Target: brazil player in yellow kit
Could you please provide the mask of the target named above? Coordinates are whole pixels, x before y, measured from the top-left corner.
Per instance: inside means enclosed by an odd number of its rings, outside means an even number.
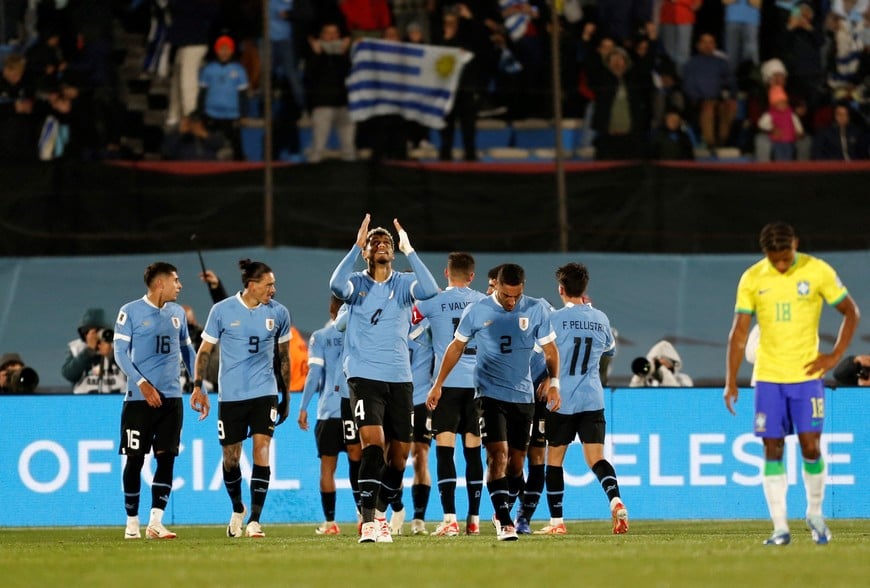
[[[822,516],[826,465],[821,455],[820,442],[825,413],[824,374],[835,366],[848,347],[860,318],[858,308],[834,270],[824,261],[797,251],[798,240],[792,227],[784,223],[770,223],[760,233],[760,244],[765,257],[744,272],[738,285],[734,319],[729,336],[726,364],[727,370],[724,398],[728,410],[733,414],[738,397],[737,378],[752,318],[756,318],[761,334],[754,371],[755,389],[754,432],[763,441],[765,462],[763,476],[763,488],[774,530],[766,545],[787,545],[791,540],[786,511],[786,495],[788,483],[783,463],[784,437],[797,432],[803,460],[803,478],[807,500],[806,523],[816,544],[826,544],[832,536]],[[819,322],[824,303],[833,307],[843,315],[837,339],[832,350],[827,353],[819,351]]]

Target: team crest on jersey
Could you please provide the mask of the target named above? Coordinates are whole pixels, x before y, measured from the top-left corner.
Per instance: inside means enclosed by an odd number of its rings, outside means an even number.
[[[810,283],[805,280],[800,280],[797,285],[797,291],[798,295],[803,296],[807,296],[810,292]]]
[[[117,324],[122,325],[124,325],[127,319],[127,314],[122,310],[121,310],[118,315],[117,319],[116,320]]]
[[[518,323],[519,327],[522,331],[526,331],[528,329],[529,325],[529,318],[525,316],[521,316],[520,318],[519,316]]]
[[[275,325],[275,320],[272,318],[268,318],[265,320],[265,324],[267,331],[271,331],[274,329]]]
[[[174,328],[179,329],[181,325],[180,320],[178,317],[171,317],[171,321],[173,325]]]
[[[756,413],[754,427],[755,425],[755,432],[761,433],[766,431],[766,413]]]

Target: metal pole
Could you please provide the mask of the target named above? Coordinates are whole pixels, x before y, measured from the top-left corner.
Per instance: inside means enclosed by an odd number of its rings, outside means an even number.
[[[567,252],[569,233],[564,158],[563,153],[562,120],[562,95],[560,69],[560,23],[557,5],[562,3],[557,0],[550,0],[551,18],[551,47],[553,110],[554,116],[555,140],[555,160],[556,186],[558,209],[559,247],[560,252]]]
[[[262,0],[262,28],[261,85],[263,93],[264,154],[264,248],[274,248],[274,203],[272,153],[272,80],[271,76],[272,68],[269,15],[270,0]]]

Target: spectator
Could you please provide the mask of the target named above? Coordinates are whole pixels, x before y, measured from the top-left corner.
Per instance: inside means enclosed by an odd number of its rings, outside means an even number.
[[[759,29],[761,18],[761,10],[762,0],[721,0],[725,7],[725,49],[732,67],[735,71],[745,61],[749,61],[755,64],[759,64]]]
[[[98,159],[115,156],[120,147],[120,140],[122,128],[122,107],[118,99],[118,81],[117,72],[112,60],[112,42],[108,39],[84,30],[77,34],[75,51],[64,74],[64,82],[76,88],[77,95],[70,120],[71,133],[74,137],[83,157]]]
[[[650,158],[657,160],[694,160],[694,150],[691,138],[685,129],[685,125],[680,112],[675,109],[670,109],[665,113],[664,124],[654,131],[650,141]]]
[[[313,15],[306,12],[310,7],[307,3],[296,0],[269,0],[269,33],[272,52],[272,72],[275,79],[279,81],[283,81],[289,85],[295,102],[296,111],[300,112],[306,109],[305,93],[299,69],[296,48],[296,35],[304,34],[307,23]]]
[[[681,358],[674,346],[668,340],[661,340],[652,346],[645,357],[636,358],[632,363],[632,370],[634,374],[629,384],[630,387],[693,387],[693,381],[691,377],[681,371],[683,366]]]
[[[596,98],[592,126],[596,133],[596,160],[619,160],[640,158],[643,154],[643,137],[648,128],[649,116],[644,107],[644,90],[647,86],[631,71],[631,61],[626,51],[620,47],[616,47],[608,54],[605,64],[607,68],[598,84],[594,89]]]
[[[602,31],[620,41],[624,41],[630,39],[637,34],[638,30],[652,22],[652,12],[653,2],[649,0],[607,0],[598,4],[598,23]]]
[[[768,133],[772,146],[771,151],[773,161],[793,161],[796,156],[796,141],[805,134],[800,120],[791,109],[786,92],[781,86],[772,86],[769,93],[769,110],[760,117],[758,124],[759,131]]]
[[[348,96],[345,80],[350,70],[349,47],[350,37],[341,38],[339,26],[334,23],[326,23],[322,27],[318,38],[310,38],[311,54],[307,64],[306,75],[312,123],[312,148],[307,160],[313,163],[321,161],[330,132],[334,128],[337,132],[341,147],[342,160],[351,161],[355,160],[355,124],[350,118],[348,107]]]
[[[488,40],[483,26],[474,16],[465,5],[460,4],[456,10],[445,12],[443,20],[443,37],[441,44],[445,46],[458,47],[467,50],[473,54],[473,58],[462,69],[453,106],[445,118],[445,126],[440,130],[441,143],[439,159],[443,161],[453,160],[453,149],[455,126],[458,120],[462,134],[465,161],[477,161],[476,138],[476,125],[479,95],[481,91],[480,84],[480,74],[481,62],[485,59],[481,53],[479,43],[483,39]]]
[[[868,152],[865,132],[857,125],[851,122],[851,112],[847,104],[842,103],[835,106],[833,124],[826,128],[821,130],[814,136],[812,146],[812,160],[835,160],[844,161],[863,160],[868,158]]]
[[[353,40],[365,37],[374,38],[383,38],[385,30],[393,24],[387,0],[343,0],[340,4],[340,8],[344,16],[346,25]]]
[[[113,333],[110,323],[106,320],[104,310],[100,308],[89,308],[85,312],[78,330],[79,337],[69,342],[67,355],[61,370],[64,377],[73,385],[73,394],[110,393],[123,393],[126,389],[126,377],[114,360],[113,345]]]
[[[8,56],[3,64],[2,77],[0,81],[0,161],[19,161],[36,159],[36,140],[34,134],[35,121],[32,114],[34,103],[32,89],[25,83],[24,76],[26,61],[22,55],[14,53]]]
[[[700,129],[701,135],[708,148],[712,149],[726,144],[730,135],[731,127],[737,112],[736,96],[737,92],[736,80],[730,64],[722,54],[717,52],[715,38],[709,33],[700,34],[697,44],[697,53],[686,64],[683,70],[683,89],[693,112],[693,123]]]
[[[688,62],[691,52],[691,43],[693,28],[695,21],[695,14],[701,6],[703,0],[662,0],[659,18],[661,40],[666,53],[676,63],[677,71],[681,72],[684,65]]]
[[[824,44],[824,34],[813,25],[814,11],[809,3],[801,2],[793,12],[787,24],[785,39],[786,43],[782,58],[789,74],[787,88],[789,95],[805,100],[808,105],[810,112],[814,112],[825,99],[826,76],[822,60],[822,48]]]
[[[235,50],[235,43],[230,36],[221,36],[214,43],[216,59],[208,63],[199,74],[200,88],[197,111],[201,114],[205,127],[210,133],[215,132],[223,133],[231,142],[234,160],[244,160],[241,142],[240,127],[242,116],[242,106],[248,86],[247,76],[244,69],[233,57]]]
[[[169,0],[170,18],[171,23],[167,35],[167,41],[174,47],[175,55],[170,84],[169,103],[166,125],[171,127],[179,124],[181,117],[190,115],[197,108],[198,86],[198,73],[208,51],[209,30],[212,22],[218,15],[220,8],[220,0]]]
[[[850,95],[854,87],[860,83],[861,79],[860,65],[864,48],[863,44],[862,33],[865,26],[864,16],[868,9],[868,0],[835,0],[832,5],[825,21],[825,27],[832,35],[834,56],[834,66],[830,69],[829,84],[833,88],[837,98],[844,98]]]

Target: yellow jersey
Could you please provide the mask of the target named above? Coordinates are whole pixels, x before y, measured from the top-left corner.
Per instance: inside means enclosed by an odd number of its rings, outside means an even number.
[[[824,301],[834,307],[849,294],[833,268],[820,259],[796,252],[795,261],[786,273],[781,274],[765,257],[744,272],[738,284],[735,313],[755,315],[760,329],[760,339],[754,371],[754,380],[777,383],[795,383],[807,381],[819,376],[806,373],[805,365],[817,357],[819,348],[819,323]]]

